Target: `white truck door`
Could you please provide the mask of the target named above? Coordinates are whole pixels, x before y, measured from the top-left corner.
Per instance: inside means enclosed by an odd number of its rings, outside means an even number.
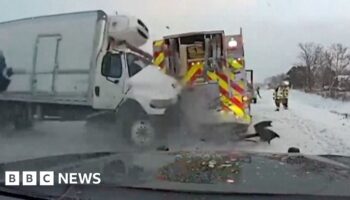
[[[127,74],[125,57],[125,53],[112,53],[114,54],[108,52],[98,63],[102,63],[97,68],[96,73],[94,90],[93,99],[93,108],[98,109],[105,109],[112,110],[116,108],[119,103],[123,100],[124,95],[125,81],[127,78]]]
[[[32,91],[34,94],[47,93],[54,93],[54,80],[55,72],[58,68],[58,63],[57,58],[58,56],[59,42],[61,39],[61,35],[39,35],[36,41],[36,45],[34,53],[33,73],[32,76]]]

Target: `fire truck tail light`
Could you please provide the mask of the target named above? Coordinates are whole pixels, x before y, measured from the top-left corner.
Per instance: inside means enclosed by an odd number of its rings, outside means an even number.
[[[249,98],[247,96],[243,96],[242,98],[243,102],[245,102],[249,101]]]

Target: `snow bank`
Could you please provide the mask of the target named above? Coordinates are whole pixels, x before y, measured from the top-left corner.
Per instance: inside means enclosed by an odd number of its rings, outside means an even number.
[[[335,111],[339,113],[350,113],[350,102],[345,102],[337,100],[331,99],[327,99],[315,94],[310,94],[295,90],[291,90],[291,100],[301,104],[306,105],[312,106],[312,107],[331,111]]]

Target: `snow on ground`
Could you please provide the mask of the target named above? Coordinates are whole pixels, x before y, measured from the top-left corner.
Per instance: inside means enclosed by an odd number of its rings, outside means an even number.
[[[349,113],[350,115],[350,102],[343,102],[339,100],[336,100],[328,98],[327,99],[315,94],[306,94],[303,92],[293,90],[293,101],[295,101],[299,103],[326,110],[335,111],[339,113]]]
[[[300,148],[303,153],[310,154],[333,154],[350,156],[350,118],[346,119],[342,116],[334,113],[332,111],[343,113],[350,113],[350,103],[326,99],[316,95],[308,94],[294,90],[290,91],[289,106],[289,110],[282,110],[279,112],[274,111],[275,107],[272,97],[273,90],[266,90],[262,92],[262,98],[253,108],[254,121],[257,122],[264,120],[273,120],[273,130],[277,132],[281,137],[272,141],[271,146],[265,143],[251,144],[239,144],[238,147],[245,150],[269,152],[287,152],[288,148],[293,146]]]

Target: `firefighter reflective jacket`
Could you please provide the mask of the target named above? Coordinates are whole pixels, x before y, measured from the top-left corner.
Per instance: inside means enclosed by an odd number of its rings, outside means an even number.
[[[289,91],[289,87],[284,87],[280,86],[276,88],[274,94],[274,100],[283,99],[288,99]]]
[[[283,87],[282,90],[282,98],[287,99],[288,99],[289,91],[289,87]]]

